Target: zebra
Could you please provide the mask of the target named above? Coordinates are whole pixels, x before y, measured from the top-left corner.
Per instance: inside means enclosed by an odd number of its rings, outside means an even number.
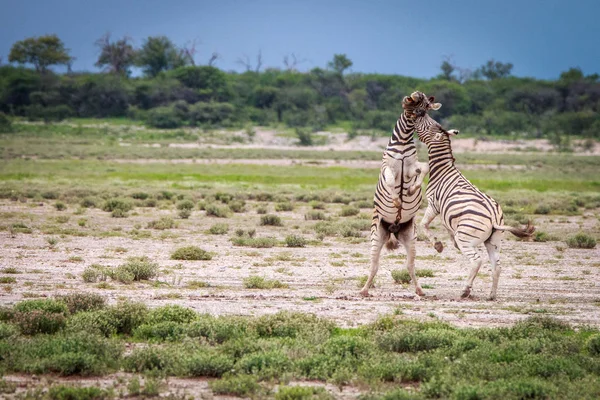
[[[426,191],[428,205],[420,225],[428,239],[439,253],[443,251],[443,244],[430,232],[429,225],[436,216],[440,214],[444,225],[453,240],[454,246],[468,258],[472,266],[467,282],[461,297],[465,298],[470,296],[473,282],[483,262],[476,248],[483,242],[488,253],[492,269],[492,285],[489,300],[495,300],[499,277],[501,271],[499,253],[504,231],[508,231],[520,238],[530,237],[536,229],[530,222],[522,229],[504,225],[503,213],[499,204],[468,181],[456,167],[452,151],[450,137],[459,134],[458,130],[446,130],[426,113],[415,120],[415,127],[419,140],[425,144],[428,150],[429,180]]]
[[[422,199],[421,184],[428,171],[428,164],[417,161],[417,151],[413,137],[415,118],[430,109],[436,110],[441,107],[441,103],[435,103],[433,97],[427,98],[419,92],[415,92],[409,96],[405,96],[402,103],[404,110],[397,121],[391,137],[383,154],[382,164],[379,177],[374,196],[374,208],[372,220],[370,237],[371,247],[371,267],[369,276],[360,294],[366,297],[379,267],[379,259],[382,247],[386,243],[389,250],[398,248],[400,239],[407,252],[406,267],[415,286],[415,293],[420,296],[424,295],[423,291],[417,280],[414,269],[416,230],[414,219],[420,207]]]

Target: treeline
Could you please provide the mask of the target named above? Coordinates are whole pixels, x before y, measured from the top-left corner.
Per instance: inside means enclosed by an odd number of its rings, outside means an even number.
[[[328,125],[342,123],[354,130],[362,129],[389,132],[400,112],[402,97],[417,89],[434,96],[444,105],[433,117],[456,128],[482,135],[518,135],[530,137],[558,137],[575,135],[600,139],[600,80],[597,74],[585,76],[578,67],[563,72],[558,80],[549,81],[511,76],[512,64],[490,61],[472,73],[461,69],[446,61],[440,66],[440,75],[432,80],[395,75],[347,73],[353,62],[344,55],[335,55],[326,67],[299,73],[292,62],[284,68],[252,68],[249,64],[245,73],[225,72],[212,65],[194,65],[193,53],[177,48],[165,37],[148,38],[140,49],[133,49],[126,39],[111,41],[108,35],[99,40],[100,54],[97,65],[105,70],[98,73],[54,73],[47,67],[57,64],[69,64],[72,60],[60,39],[51,36],[29,39],[15,43],[9,57],[10,62],[34,65],[33,69],[8,65],[0,67],[0,111],[9,115],[22,116],[32,120],[56,121],[71,117],[129,117],[159,128],[177,128],[183,126],[220,127],[242,126],[250,123],[260,125],[284,124],[290,127],[307,127],[317,131]],[[144,77],[131,78],[129,73],[131,66],[143,68]],[[42,61],[44,54],[55,55]]]

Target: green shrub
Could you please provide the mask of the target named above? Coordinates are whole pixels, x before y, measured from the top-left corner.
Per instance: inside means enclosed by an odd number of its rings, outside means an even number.
[[[29,234],[33,232],[33,230],[25,224],[21,222],[16,222],[10,226],[10,230],[14,233],[20,233]]]
[[[12,277],[8,277],[4,276],[6,277],[0,277],[0,284],[7,284],[16,283],[16,278]]]
[[[286,211],[293,211],[294,207],[294,206],[292,203],[288,202],[280,202],[275,205],[275,211],[279,212]]]
[[[305,220],[326,220],[328,219],[325,213],[324,212],[311,210],[304,215]]]
[[[537,206],[534,211],[534,214],[546,215],[550,213],[551,211],[551,207],[545,204],[541,204]]]
[[[106,309],[80,312],[68,318],[66,329],[70,332],[87,332],[85,333],[108,337],[117,334],[118,328],[117,323],[111,315],[110,311]]]
[[[206,215],[208,216],[212,216],[220,218],[225,218],[229,217],[230,213],[230,209],[226,206],[222,207],[211,203],[212,204],[207,204],[205,207]]]
[[[595,238],[585,233],[581,232],[573,236],[568,238],[566,242],[569,248],[578,248],[591,249],[595,247],[597,243]]]
[[[405,269],[400,270],[396,269],[395,269],[390,272],[395,283],[403,284],[407,284],[410,283],[411,279],[409,274],[407,270]]]
[[[304,237],[297,235],[290,235],[286,236],[285,241],[287,247],[305,247],[307,243],[307,241]]]
[[[256,377],[249,375],[227,375],[219,380],[211,381],[209,385],[213,392],[218,395],[231,395],[241,397],[249,397],[259,391],[261,387],[258,383]]]
[[[222,343],[232,339],[243,337],[247,334],[249,322],[246,318],[240,317],[216,317],[206,314],[198,316],[198,319],[190,323],[187,328],[187,336],[194,338],[204,338],[211,343]]]
[[[4,322],[0,322],[0,340],[3,340],[11,338],[16,336],[20,333],[16,326]]]
[[[105,390],[95,387],[80,387],[61,385],[51,386],[48,391],[47,395],[50,400],[103,400],[112,398],[112,396]]]
[[[206,251],[196,246],[187,246],[178,249],[174,251],[171,255],[171,259],[176,260],[212,260],[212,255]]]
[[[140,257],[129,257],[126,263],[121,265],[117,267],[117,271],[122,271],[127,272],[133,275],[133,280],[138,281],[144,280],[148,280],[157,276],[159,268],[158,264],[150,261],[147,257],[144,256]]]
[[[115,210],[119,210],[124,213],[125,213],[131,210],[133,206],[130,200],[117,198],[113,198],[106,201],[105,202],[102,207],[102,210],[108,212],[114,212]]]
[[[149,198],[150,196],[148,193],[144,192],[136,192],[131,194],[131,197],[135,199],[141,200],[145,200]]]
[[[282,222],[280,217],[276,215],[270,215],[269,214],[261,216],[260,225],[275,226],[283,226]]]
[[[191,216],[192,212],[191,210],[187,209],[181,209],[183,210],[179,210],[178,215],[181,219],[187,219]]]
[[[243,373],[257,375],[262,379],[280,377],[291,369],[292,364],[289,358],[280,350],[272,350],[269,351],[247,354],[242,357],[236,364],[236,368]]]
[[[63,211],[68,207],[63,202],[59,201],[57,201],[54,205],[55,209],[59,211]]]
[[[156,107],[148,110],[146,117],[146,123],[150,126],[155,128],[164,129],[174,129],[182,126],[183,122],[178,112],[177,112],[171,107]]]
[[[105,311],[110,319],[111,323],[116,329],[116,333],[127,334],[131,334],[135,328],[139,326],[145,322],[149,311],[147,307],[144,303],[126,302],[121,302],[113,306],[109,307]]]
[[[52,299],[33,299],[31,300],[25,300],[15,304],[14,311],[26,313],[32,311],[40,311],[65,315],[69,314],[67,305],[63,302],[58,300]]]
[[[144,324],[138,327],[134,330],[133,335],[136,339],[143,340],[175,341],[179,340],[184,336],[185,330],[184,326],[179,323],[171,321],[166,321],[153,324]]]
[[[251,276],[243,279],[243,283],[245,288],[254,289],[263,289],[282,288],[286,288],[289,286],[286,284],[284,284],[277,280],[268,280],[263,277],[259,276]]]
[[[121,209],[116,209],[111,212],[111,217],[116,218],[127,218],[129,214]]]
[[[352,206],[343,206],[340,214],[343,217],[354,216],[359,214],[360,213],[360,209],[356,207]]]
[[[235,237],[231,239],[233,245],[237,246],[241,246],[257,248],[270,248],[276,246],[279,242],[277,239],[270,237],[255,238],[243,236],[238,236],[240,237]]]
[[[84,269],[84,272],[82,273],[82,277],[85,282],[92,283],[99,281],[105,281],[109,273],[107,272],[111,269],[109,267],[98,264],[92,264]]]
[[[176,208],[179,210],[193,210],[194,206],[194,203],[190,200],[185,200],[178,202]]]
[[[186,375],[194,377],[220,377],[234,368],[234,360],[229,356],[221,354],[217,354],[210,352],[198,352],[193,354],[188,358],[186,358],[185,367]]]
[[[326,391],[323,387],[304,386],[279,386],[276,394],[275,392],[275,400],[333,400],[334,397],[328,393]]]
[[[81,207],[88,208],[92,208],[97,206],[97,199],[96,199],[92,197],[84,197],[86,198],[82,199],[80,203]]]
[[[600,356],[600,334],[596,334],[591,336],[590,336],[587,341],[586,346],[589,353],[590,354],[594,356]]]
[[[320,318],[313,314],[296,313],[284,311],[274,314],[261,316],[255,321],[254,326],[259,337],[287,337],[291,338],[302,337],[311,337],[316,338],[329,337],[334,330],[335,326],[332,322]]]
[[[380,339],[380,346],[385,350],[397,352],[416,352],[432,350],[441,347],[450,347],[457,337],[454,331],[446,329],[430,329],[419,331],[410,332],[396,331],[386,332]]]
[[[228,205],[229,209],[235,213],[241,213],[245,212],[245,201],[241,200],[233,200],[228,203]]]
[[[13,131],[12,123],[10,119],[7,115],[2,112],[0,112],[0,133],[9,133]]]
[[[155,229],[160,230],[171,229],[175,227],[175,222],[172,217],[164,216],[159,219],[160,220],[155,220],[151,221],[147,224],[147,228],[150,229]]]
[[[147,317],[147,322],[150,324],[155,324],[163,322],[168,322],[187,323],[192,321],[196,319],[197,315],[194,310],[177,305],[167,305],[151,310]]]
[[[31,310],[33,311],[22,312],[18,312],[15,314],[14,321],[18,327],[22,334],[28,335],[45,334],[52,334],[57,332],[66,326],[66,319],[64,315],[60,313],[55,313],[39,310]]]
[[[299,127],[295,129],[295,133],[299,141],[299,144],[303,146],[312,146],[313,144],[313,137],[312,133],[309,129],[305,128],[301,128]]]
[[[70,313],[73,314],[84,311],[91,311],[103,308],[106,302],[104,298],[98,294],[90,293],[73,293],[65,295],[60,295],[56,296],[57,300],[66,304]]]
[[[154,346],[149,346],[147,347],[135,349],[131,354],[125,357],[122,364],[125,370],[130,372],[161,371],[172,371],[177,368],[177,364],[179,363],[179,355],[175,353],[168,348],[161,348]]]
[[[222,223],[218,223],[213,225],[209,228],[209,233],[216,235],[222,235],[227,233],[229,229],[229,228],[228,224]]]

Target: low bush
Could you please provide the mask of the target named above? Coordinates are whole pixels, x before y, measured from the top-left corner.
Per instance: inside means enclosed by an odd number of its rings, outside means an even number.
[[[257,383],[257,378],[251,375],[225,375],[222,379],[209,382],[209,385],[214,394],[221,395],[231,395],[241,397],[250,397],[260,391],[262,387]]]
[[[155,324],[165,322],[188,323],[196,319],[198,315],[191,309],[187,308],[177,305],[167,305],[165,306],[159,307],[150,311],[146,319],[149,324]]]
[[[276,215],[272,215],[269,214],[261,216],[260,223],[260,225],[267,226],[283,226],[283,224],[280,217]]]
[[[340,215],[343,217],[354,216],[359,214],[360,213],[360,209],[356,207],[352,206],[343,206],[341,210]]]
[[[307,241],[304,237],[297,235],[290,235],[286,236],[285,241],[287,247],[305,247],[307,243]]]
[[[231,238],[232,244],[236,246],[240,246],[258,248],[270,248],[278,245],[280,243],[277,239],[270,237],[266,237],[256,238],[245,236],[239,236]]]
[[[126,199],[116,198],[111,198],[113,199],[106,200],[102,207],[102,210],[108,212],[114,212],[115,210],[119,210],[124,213],[128,212],[134,207],[130,200]]]
[[[220,206],[210,203],[212,204],[208,204],[204,207],[207,216],[212,216],[220,218],[227,218],[230,216],[230,212],[231,212],[228,206]]]
[[[56,385],[49,388],[47,396],[50,400],[105,400],[112,398],[112,396],[108,391],[95,387],[81,387],[62,385]]]
[[[187,246],[178,249],[174,251],[171,255],[171,259],[178,260],[212,260],[212,255],[208,252],[196,246]]]
[[[406,269],[398,270],[400,269],[395,269],[390,272],[395,283],[403,284],[407,284],[410,283],[411,279],[410,275]]]
[[[229,229],[229,228],[228,224],[222,223],[218,223],[213,225],[209,228],[209,233],[216,235],[222,235],[227,233]]]
[[[66,304],[62,301],[57,300],[53,299],[33,299],[31,300],[25,300],[15,304],[14,309],[15,311],[25,313],[32,311],[41,311],[51,313],[61,314],[66,316],[68,313],[68,308]]]
[[[292,203],[288,202],[282,202],[275,204],[275,211],[279,212],[286,211],[293,211],[294,207],[294,206]]]
[[[569,248],[574,248],[591,249],[595,247],[597,243],[595,238],[585,233],[582,232],[568,238],[566,242]]]
[[[106,300],[101,296],[97,294],[91,293],[81,293],[74,293],[63,295],[56,296],[57,300],[66,304],[70,313],[73,314],[84,311],[91,311],[99,309],[105,307]]]
[[[171,107],[156,107],[149,110],[146,115],[146,123],[151,127],[162,129],[174,129],[183,126],[183,121],[180,116],[178,112]]]
[[[144,256],[140,257],[129,257],[126,263],[121,265],[114,270],[112,277],[119,276],[114,274],[124,273],[132,275],[134,281],[148,280],[157,276],[158,274],[159,266],[157,263],[151,262],[147,257]]]
[[[311,210],[304,215],[305,220],[328,220],[328,218],[324,212],[319,211]]]
[[[283,288],[287,288],[289,285],[282,283],[278,280],[268,280],[263,277],[259,276],[251,276],[243,279],[243,284],[245,288],[254,289],[264,289]]]
[[[220,377],[234,368],[234,359],[228,355],[220,354],[208,351],[209,352],[197,352],[186,358],[185,365],[186,375],[194,377]]]
[[[159,220],[155,220],[148,222],[147,227],[149,229],[165,230],[174,228],[176,226],[175,222],[172,217],[166,216],[162,216]]]
[[[18,327],[21,333],[26,335],[49,334],[55,333],[62,329],[66,326],[66,318],[64,314],[38,310],[31,310],[33,311],[21,312],[17,312],[14,317],[14,322]]]
[[[183,200],[179,202],[178,202],[176,206],[177,209],[180,210],[193,210],[194,208],[194,203],[190,200]]]

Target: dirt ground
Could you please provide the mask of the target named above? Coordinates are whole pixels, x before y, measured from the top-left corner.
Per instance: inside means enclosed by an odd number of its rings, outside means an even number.
[[[403,268],[402,248],[392,253],[384,253],[372,297],[364,298],[359,295],[359,279],[369,271],[369,245],[366,231],[361,239],[326,237],[321,244],[312,228],[317,221],[304,221],[304,215],[310,208],[304,203],[297,203],[295,211],[277,213],[282,217],[284,227],[260,226],[254,203],[247,202],[248,212],[225,219],[207,217],[204,211],[195,211],[188,220],[177,219],[178,227],[167,231],[150,230],[152,238],[133,239],[129,233],[137,225],[144,229],[148,222],[166,214],[176,218],[175,211],[139,207],[129,218],[111,218],[109,213],[90,208],[84,215],[73,215],[75,208],[57,212],[51,203],[22,203],[4,200],[0,204],[5,226],[20,221],[33,228],[33,234],[0,231],[0,277],[15,277],[16,282],[0,284],[0,304],[9,305],[28,297],[51,296],[77,291],[94,292],[105,296],[111,303],[123,299],[143,302],[152,307],[168,304],[180,304],[202,313],[244,315],[261,315],[285,310],[312,313],[334,320],[343,326],[355,326],[371,322],[384,314],[395,313],[419,320],[438,319],[459,326],[505,326],[533,314],[549,315],[572,323],[600,326],[600,249],[570,249],[561,241],[539,243],[517,241],[507,233],[501,255],[502,270],[497,301],[485,301],[491,287],[490,264],[484,264],[474,285],[473,299],[459,300],[469,269],[464,257],[450,245],[449,238],[443,233],[445,248],[440,256],[425,242],[417,242],[417,269],[432,269],[434,277],[420,279],[427,295],[417,300],[411,287],[394,283],[390,271]],[[155,281],[126,284],[111,282],[104,288],[83,281],[81,274],[90,264],[121,265],[129,256],[147,256],[161,266],[161,274]],[[272,236],[282,240],[292,232],[313,241],[305,248],[276,247],[263,249],[232,246],[230,239],[238,228],[257,228],[256,237]],[[574,232],[597,230],[598,218],[589,210],[581,217],[536,216],[535,222],[539,229],[562,238]],[[197,245],[214,254],[210,261],[178,261],[169,259],[175,249],[187,245]],[[252,274],[278,280],[290,286],[284,289],[246,289],[242,280]],[[60,236],[43,234],[40,230],[49,223],[86,232],[89,236]],[[218,221],[229,224],[229,234],[212,236],[205,231]],[[209,287],[192,290],[186,286],[193,281],[207,282]],[[69,216],[69,221],[61,224],[56,223],[56,216]],[[327,211],[337,215],[339,205],[330,204]],[[77,221],[81,218],[88,220],[85,227],[79,227]],[[99,231],[122,236],[100,237]],[[5,274],[5,268],[15,268],[18,273]],[[46,240],[54,236],[58,242],[52,246]]]

